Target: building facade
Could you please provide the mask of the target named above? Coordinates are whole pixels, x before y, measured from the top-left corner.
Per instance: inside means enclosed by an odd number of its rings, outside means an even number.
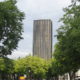
[[[50,20],[34,20],[33,31],[33,56],[37,56],[45,59],[50,59],[52,56],[52,21]]]

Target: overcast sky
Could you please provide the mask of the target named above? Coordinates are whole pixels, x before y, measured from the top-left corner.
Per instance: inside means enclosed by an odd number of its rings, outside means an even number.
[[[56,33],[56,29],[59,28],[60,24],[61,25],[58,21],[63,15],[64,13],[62,9],[68,6],[71,2],[71,0],[16,0],[18,1],[17,5],[19,9],[25,13],[25,20],[23,22],[23,26],[24,30],[23,37],[24,39],[20,41],[18,46],[17,50],[15,50],[11,56],[8,57],[13,58],[23,57],[31,54],[32,54],[32,48],[33,44],[32,46],[33,40],[33,20],[42,19],[51,19],[53,23],[53,47],[54,49],[54,44],[55,44],[57,40],[56,39],[54,36]],[[1,1],[3,0],[0,0]]]

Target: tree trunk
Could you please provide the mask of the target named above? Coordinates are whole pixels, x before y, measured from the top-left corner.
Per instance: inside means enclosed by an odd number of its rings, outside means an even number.
[[[70,80],[75,80],[75,71],[72,71],[70,72],[69,73]]]

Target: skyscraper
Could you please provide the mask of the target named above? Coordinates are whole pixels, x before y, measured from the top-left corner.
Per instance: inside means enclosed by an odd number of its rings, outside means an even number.
[[[52,56],[52,21],[50,20],[34,20],[33,31],[33,55],[36,56],[46,59],[50,59]]]

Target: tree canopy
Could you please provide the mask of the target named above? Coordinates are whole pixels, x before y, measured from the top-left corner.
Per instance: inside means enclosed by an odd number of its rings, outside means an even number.
[[[22,74],[26,74],[29,78],[30,74],[34,79],[45,78],[46,78],[46,73],[48,69],[48,62],[45,60],[41,58],[37,57],[32,57],[30,56],[25,58],[19,59],[15,62],[15,72],[18,73],[18,72]]]
[[[22,25],[22,21],[24,18],[24,13],[19,10],[16,5],[17,0],[16,2],[16,0],[6,0],[2,2],[0,2],[0,57],[7,56],[9,53],[10,55],[12,51],[17,48],[18,43],[21,38],[22,40],[21,34],[22,36],[23,29]]]
[[[54,57],[63,68],[59,68],[58,66],[58,68],[62,70],[60,71],[64,71],[62,73],[72,72],[76,72],[80,67],[80,2],[79,0],[75,0],[71,2],[73,3],[66,8],[64,8],[65,15],[64,13],[63,17],[59,20],[63,23],[57,31],[59,33],[55,36],[57,36],[58,41],[55,47],[54,56]]]

